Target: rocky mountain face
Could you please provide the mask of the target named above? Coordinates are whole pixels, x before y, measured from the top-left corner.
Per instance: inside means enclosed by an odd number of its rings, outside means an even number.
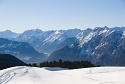
[[[34,30],[29,30],[25,31],[19,35],[19,36],[14,39],[17,41],[22,42],[26,42],[33,46],[34,48],[38,46],[39,46],[39,44],[43,42],[43,40],[47,37],[52,33],[54,32],[52,31],[45,32],[39,29],[32,29]]]
[[[42,52],[45,53],[50,54],[55,51],[62,48],[67,45],[71,43],[73,43],[77,42],[76,39],[81,39],[88,35],[88,33],[92,31],[92,29],[83,30],[77,29],[61,30],[55,30],[47,31],[43,31],[39,29],[34,29],[36,30],[28,30],[21,34],[17,37],[16,38],[15,40],[18,41],[22,42],[26,42],[33,46],[38,52]]]
[[[77,60],[81,61],[82,60],[86,60],[90,61],[95,64],[98,65],[108,66],[111,65],[121,66],[125,65],[125,32],[124,34],[125,29],[124,27],[120,28],[117,27],[117,28],[98,27],[97,27],[91,31],[88,35],[77,44],[72,44],[65,47],[57,51],[53,52],[47,60],[48,61],[56,60],[56,61],[60,59],[65,60],[77,61]]]
[[[32,62],[40,62],[46,59],[47,56],[45,54],[39,53],[31,46],[29,46],[31,45],[25,42],[20,42],[8,40],[9,39],[0,38],[0,53],[3,54],[10,54],[15,56],[23,61],[27,63]]]
[[[110,65],[123,66],[125,65],[125,27],[116,27],[112,28],[104,27],[97,27],[93,29],[93,30],[89,28],[85,30],[76,29],[64,30],[59,30],[43,31],[39,29],[32,30],[28,30],[14,38],[15,41],[4,41],[9,43],[3,43],[3,45],[1,40],[0,43],[0,52],[2,52],[14,55],[23,60],[29,60],[29,59],[33,62],[41,58],[41,54],[37,52],[42,52],[44,53],[51,54],[46,61],[57,61],[60,59],[64,60],[77,61],[87,60],[97,65],[108,66]],[[47,57],[43,54],[42,55],[42,60]],[[16,42],[16,41],[20,41],[21,42]],[[24,56],[25,54],[25,58]]]
[[[77,42],[74,40],[76,40],[75,35],[79,33],[80,32],[82,31],[78,29],[75,30],[77,31],[73,30],[69,30],[65,31],[67,30],[62,30],[56,31],[53,33],[42,42],[37,48],[38,52],[40,49],[40,52],[44,52],[50,54],[54,51],[55,51],[62,48],[68,44]]]
[[[72,44],[77,43],[91,32],[93,30],[88,28],[89,29],[83,30],[77,29],[61,30],[41,31],[43,30],[38,29],[28,30],[20,34],[15,33],[10,31],[11,30],[5,30],[7,31],[0,32],[0,37],[3,37],[1,38],[0,39],[0,53],[5,54],[9,54],[13,55],[17,57],[25,62],[41,62],[46,59],[47,56],[44,54],[40,52],[43,52],[49,54],[64,47],[65,46]],[[11,40],[8,40],[9,39]]]
[[[0,32],[0,37],[10,39],[16,41],[22,42],[26,42],[30,44],[33,48],[34,46],[34,49],[41,53],[45,53],[50,54],[55,51],[60,49],[67,45],[74,43],[76,43],[80,40],[82,39],[90,33],[93,30],[89,28],[85,30],[81,30],[76,28],[77,29],[61,30],[55,30],[47,31],[43,31],[39,29],[35,29],[24,31],[24,32],[20,34],[16,34],[16,33],[9,31],[11,30],[5,30],[7,31]]]

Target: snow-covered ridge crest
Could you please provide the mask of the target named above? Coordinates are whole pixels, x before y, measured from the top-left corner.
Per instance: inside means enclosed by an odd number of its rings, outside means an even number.
[[[94,29],[86,36],[82,39],[80,39],[79,43],[72,43],[69,45],[57,51],[56,51],[49,56],[48,60],[51,61],[57,60],[58,61],[59,59],[66,60],[74,61],[79,60],[79,61],[83,60],[87,60],[92,62],[92,63],[96,65],[107,66],[125,66],[125,37],[124,33],[125,29],[124,27],[114,28],[101,27],[97,27]],[[82,37],[83,36],[82,34],[84,33],[78,34],[78,38]],[[73,46],[70,45],[73,44]]]
[[[16,41],[27,42],[31,45],[39,52],[47,53],[49,54],[53,52],[54,51],[56,50],[54,49],[58,49],[58,45],[59,45],[64,41],[69,38],[77,38],[78,40],[82,39],[86,36],[87,36],[90,31],[91,33],[91,29],[82,30],[80,29],[74,28],[76,29],[61,30],[55,30],[47,31],[43,31],[39,29],[28,30],[21,34],[15,39]],[[80,35],[83,35],[81,38]],[[64,47],[66,44],[65,42],[65,44]],[[49,52],[48,50],[49,48]]]
[[[43,31],[40,29],[34,29],[28,30],[18,35],[17,37],[12,39],[13,40],[21,42],[26,42],[30,44],[31,46],[35,48],[35,50],[36,50],[41,53],[46,53],[50,54],[56,50],[61,49],[59,48],[61,44],[61,42],[64,46],[61,46],[61,48],[65,46],[69,43],[66,42],[70,42],[71,39],[68,38],[72,38],[72,37],[77,39],[76,43],[77,42],[79,42],[79,46],[83,47],[82,46],[86,43],[89,42],[92,38],[96,38],[97,36],[102,35],[106,37],[115,32],[119,32],[123,33],[123,38],[125,35],[123,32],[124,30],[125,32],[125,27],[117,27],[109,28],[105,26],[106,27],[97,27],[93,29],[87,28],[89,29],[83,30],[79,29],[75,28],[76,29],[61,30],[57,30]],[[69,39],[68,41],[64,42],[65,40]]]
[[[88,33],[92,30],[90,29],[83,30],[79,29],[75,28],[76,29],[60,30],[55,30],[43,31],[40,29],[33,29],[27,30],[15,37],[13,37],[9,40],[12,40],[20,42],[26,42],[30,44],[31,46],[35,48],[35,50],[36,50],[41,53],[46,53],[50,54],[54,51],[59,49],[63,47],[68,44],[69,44],[69,42],[74,43],[73,42],[73,39],[70,39],[69,38],[74,38],[75,41],[75,37],[76,38],[80,41],[82,39],[86,36],[88,35]],[[66,39],[69,39],[70,40],[69,41],[68,40]],[[64,40],[64,44],[63,42]],[[70,41],[71,40],[72,40],[72,41]],[[61,47],[60,46],[61,44]]]
[[[79,29],[70,29],[68,30],[57,30],[47,38],[43,41],[46,42],[43,44],[50,43],[50,44],[53,43],[55,40],[57,43],[57,44],[61,43],[63,41],[67,38],[74,37],[79,33],[83,31]]]
[[[114,32],[118,32],[124,35],[123,36],[125,35],[123,32],[125,31],[125,27],[117,27],[109,28],[107,26],[103,27],[97,27],[95,28],[83,39],[82,40],[80,43],[81,48],[83,44],[88,42],[94,37],[95,38],[99,35],[103,34],[105,37],[108,36]]]

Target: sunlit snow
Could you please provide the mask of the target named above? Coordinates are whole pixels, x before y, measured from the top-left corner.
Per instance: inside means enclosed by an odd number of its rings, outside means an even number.
[[[125,73],[125,67],[104,67],[86,68],[70,70],[65,69],[61,68],[40,68],[26,67],[21,66],[19,67],[15,67],[3,70],[0,71],[0,84],[125,84],[125,77],[124,79]]]

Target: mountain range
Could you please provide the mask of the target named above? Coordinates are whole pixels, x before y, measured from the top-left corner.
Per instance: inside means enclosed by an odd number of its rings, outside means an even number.
[[[6,36],[4,36],[0,35],[1,38],[5,38],[16,41],[21,42],[26,42],[28,43],[36,50],[41,53],[45,53],[50,54],[55,51],[60,49],[69,44],[78,42],[78,39],[82,39],[90,33],[93,30],[89,28],[85,30],[81,30],[76,28],[75,29],[63,30],[55,30],[47,31],[43,31],[39,29],[35,29],[24,31],[24,32],[19,34],[17,33],[12,32],[9,30],[5,30],[7,31],[0,32],[1,35],[1,33]],[[10,37],[10,34],[14,35]],[[7,32],[9,33],[6,33]]]
[[[37,52],[31,45],[25,42],[20,42],[9,40],[4,38],[0,38],[0,53],[3,54],[10,54],[17,57],[18,58],[23,61],[27,63],[34,62],[40,62],[46,59],[47,56],[45,54]]]
[[[77,61],[86,60],[90,61],[95,64],[97,65],[106,66],[113,66],[111,65],[118,66],[124,66],[125,64],[125,32],[124,34],[125,27],[123,28],[113,28],[101,27],[97,27],[91,31],[86,37],[79,42],[80,43],[68,45],[61,49],[52,53],[47,60],[49,61],[56,60],[56,61],[60,59],[65,60]]]
[[[57,30],[43,31],[39,29],[34,29],[25,31],[22,33],[18,34],[13,32],[15,35],[8,38],[7,34],[5,35],[7,36],[3,38],[9,39],[13,41],[19,42],[26,43],[32,47],[32,49],[38,53],[44,53],[48,55],[50,55],[47,59],[43,59],[43,60],[48,61],[57,61],[60,59],[64,60],[77,61],[87,60],[97,65],[106,66],[110,65],[121,66],[125,65],[125,48],[124,50],[125,44],[125,27],[119,27],[109,28],[105,26],[106,27],[97,27],[93,29],[89,28],[85,29],[87,30],[76,29],[78,28],[66,30]],[[31,57],[35,56],[37,56],[32,54]],[[3,37],[0,34],[0,37]],[[29,54],[30,56],[30,53]]]

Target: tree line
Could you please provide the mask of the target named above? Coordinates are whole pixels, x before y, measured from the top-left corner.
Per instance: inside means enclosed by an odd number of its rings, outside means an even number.
[[[96,66],[90,62],[88,61],[62,61],[61,59],[58,61],[53,61],[47,62],[49,61],[40,63],[40,65],[39,66],[35,63],[31,64],[27,64],[24,66],[36,67],[41,67],[39,68],[46,67],[58,67],[65,68],[74,69],[83,68],[94,67],[98,67]],[[0,66],[0,70],[12,67],[13,67],[15,66],[11,66],[5,65],[7,66]]]
[[[53,61],[47,62],[49,61],[41,63],[40,62],[40,67],[56,67],[67,68],[71,69],[84,68],[91,67],[95,67],[95,65],[88,61],[72,61],[74,62],[70,61],[62,61],[61,59],[58,61]]]

